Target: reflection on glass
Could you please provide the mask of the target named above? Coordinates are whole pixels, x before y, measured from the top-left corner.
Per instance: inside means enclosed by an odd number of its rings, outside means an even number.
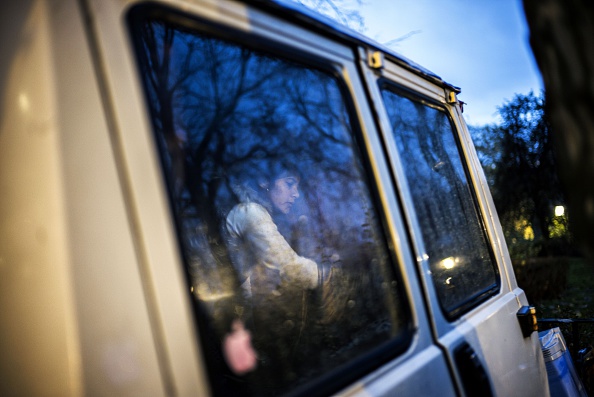
[[[404,335],[407,325],[395,278],[389,267],[389,256],[353,135],[352,126],[337,79],[331,74],[166,23],[148,20],[133,27],[139,43],[139,58],[153,124],[177,224],[191,290],[195,300],[215,392],[224,395],[277,395],[340,369],[342,365]]]
[[[457,314],[497,287],[498,280],[482,224],[465,171],[463,163],[449,118],[443,111],[384,88],[382,94],[414,203],[420,226],[436,290],[442,306],[451,317]]]
[[[450,257],[443,259],[441,262],[442,267],[449,270],[454,268],[457,262],[459,262],[459,259],[451,257]]]

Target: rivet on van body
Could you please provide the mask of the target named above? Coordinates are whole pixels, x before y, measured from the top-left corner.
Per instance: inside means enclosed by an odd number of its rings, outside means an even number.
[[[368,63],[369,67],[376,69],[382,69],[384,66],[384,57],[382,52],[378,51],[368,51]]]
[[[455,104],[457,101],[456,93],[453,91],[449,91],[448,94],[448,100],[447,100],[449,104]]]

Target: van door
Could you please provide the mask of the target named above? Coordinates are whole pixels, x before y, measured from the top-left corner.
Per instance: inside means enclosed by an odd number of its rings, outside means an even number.
[[[517,318],[517,311],[528,302],[524,294],[517,286],[497,216],[481,169],[455,99],[455,88],[445,84],[429,72],[425,75],[438,84],[433,85],[400,67],[391,59],[386,59],[383,69],[377,64],[369,65],[366,52],[361,51],[361,64],[377,107],[383,134],[391,160],[397,187],[405,207],[409,232],[412,238],[432,317],[432,325],[438,342],[448,353],[449,362],[466,395],[531,396],[548,396],[547,383],[537,333],[524,337]]]
[[[90,28],[105,95],[109,98],[111,123],[135,218],[148,304],[153,315],[153,334],[161,355],[161,375],[169,391],[221,395],[324,395],[341,391],[346,395],[457,395],[444,353],[435,343],[402,216],[356,64],[355,48],[266,11],[231,1],[144,3],[98,0],[89,2]],[[291,199],[278,204],[278,180],[290,181]],[[310,268],[315,263],[317,275],[314,281],[298,264]],[[239,348],[228,350],[229,342]]]

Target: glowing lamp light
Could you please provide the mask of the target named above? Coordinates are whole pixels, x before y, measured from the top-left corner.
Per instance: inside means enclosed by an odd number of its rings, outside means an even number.
[[[555,205],[554,212],[555,216],[557,216],[559,217],[564,215],[565,210],[564,206],[560,205],[556,206]]]
[[[441,266],[446,269],[452,269],[455,265],[456,262],[454,258],[453,257],[449,257],[442,260],[441,261]]]

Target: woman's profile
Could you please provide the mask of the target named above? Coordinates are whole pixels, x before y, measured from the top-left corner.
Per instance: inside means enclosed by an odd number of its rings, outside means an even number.
[[[319,283],[319,273],[317,263],[298,254],[281,233],[275,219],[289,215],[300,195],[299,188],[301,178],[296,169],[277,162],[265,164],[266,171],[260,172],[234,187],[239,201],[226,216],[226,231],[229,238],[230,255],[240,279],[241,289],[246,306],[243,310],[243,320],[253,332],[253,342],[257,352],[260,367],[267,368],[268,379],[285,384],[295,380],[295,359],[307,316],[307,304],[309,292],[317,288]]]
[[[247,182],[234,188],[241,201],[229,213],[226,220],[226,228],[231,240],[233,262],[237,267],[243,282],[242,288],[247,297],[252,296],[252,282],[258,283],[263,280],[256,280],[262,272],[273,271],[274,275],[267,283],[273,290],[282,283],[307,288],[316,288],[318,281],[318,268],[315,262],[298,255],[279,231],[272,216],[281,216],[289,214],[299,196],[300,177],[295,170],[280,166],[275,166],[268,175],[259,175],[255,185]]]

